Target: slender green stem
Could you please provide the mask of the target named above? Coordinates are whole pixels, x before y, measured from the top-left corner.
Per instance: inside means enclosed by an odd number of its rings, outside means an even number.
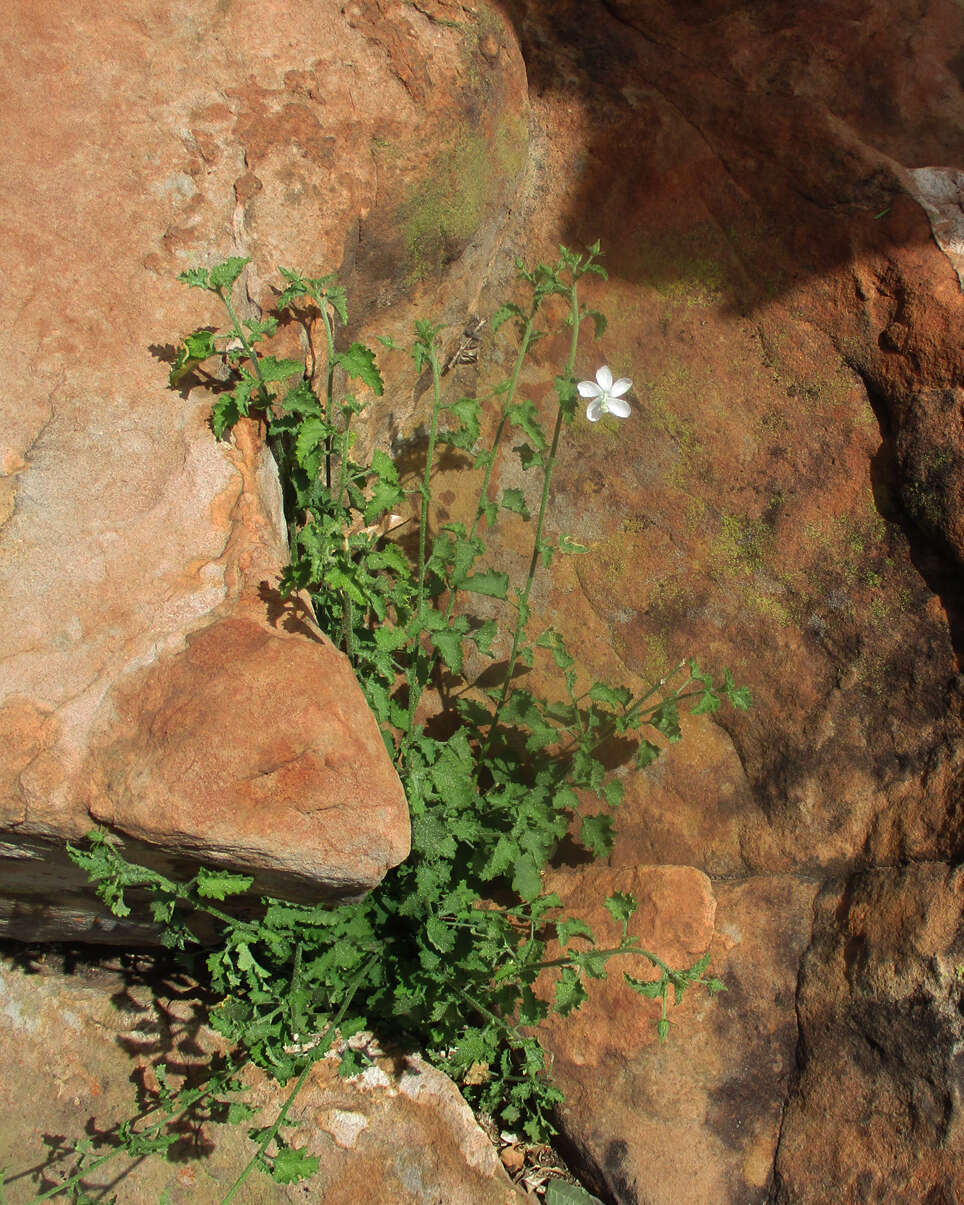
[[[232,323],[234,333],[241,342],[245,352],[253,367],[260,385],[260,389],[262,404],[267,408],[270,404],[271,398],[262,371],[259,358],[244,331],[233,304],[230,294],[219,287],[217,292],[226,308]]]
[[[668,975],[674,974],[671,967],[657,956],[638,946],[620,947],[599,950],[593,949],[591,953],[593,957],[607,957],[624,954],[638,955],[644,957]],[[570,956],[537,963],[528,968],[539,971],[556,967],[579,966],[578,960]]]
[[[271,1141],[275,1138],[289,1111],[302,1088],[316,1060],[312,1059],[303,1069],[280,1111],[276,1120],[266,1133],[260,1142],[256,1152],[222,1200],[222,1205],[226,1205],[236,1194],[238,1190],[251,1172],[258,1164]],[[325,1046],[321,1053],[328,1048]]]
[[[292,1033],[296,1040],[302,1029],[302,1017],[300,1005],[298,999],[298,994],[300,987],[303,952],[303,942],[298,942],[295,948],[292,970],[289,986],[289,999],[291,1010]]]
[[[341,438],[341,445],[339,473],[336,501],[337,507],[342,507],[348,478],[349,455],[350,445],[350,429],[353,412],[348,406],[344,406],[343,411],[345,418],[345,425]]]
[[[686,662],[682,660],[676,667],[657,681],[651,688],[630,704],[625,713],[624,718],[628,719],[634,716],[642,707],[645,702],[661,689],[685,666]],[[691,677],[681,689],[685,689],[693,679]]]
[[[302,1071],[273,1124],[264,1134],[255,1153],[222,1200],[221,1205],[228,1205],[252,1171],[259,1163],[268,1147],[285,1121],[288,1113],[301,1090],[313,1066],[328,1050],[340,1024],[346,1013],[362,980],[374,963],[376,958],[371,958],[354,977],[346,996],[318,1046],[311,1051],[311,1058]]]
[[[542,554],[542,535],[547,508],[552,474],[555,462],[564,414],[561,401],[557,411],[549,454],[544,467],[542,491],[527,579],[522,592],[518,599],[518,614],[513,637],[513,641],[501,690],[481,753],[481,761],[487,756],[500,721],[501,715],[510,694],[512,679],[518,658],[528,616],[528,602],[539,559]],[[572,335],[569,354],[564,373],[564,380],[571,381],[577,351],[580,325],[580,316],[577,281],[573,280],[570,292],[570,299],[572,319]]]
[[[521,371],[531,340],[535,317],[542,299],[534,302],[525,326],[513,369],[503,401],[501,415],[487,455],[486,465],[479,493],[479,499],[468,536],[468,543],[472,543],[484,512],[497,452],[508,418],[509,407],[514,399]],[[458,595],[458,587],[454,586],[450,591],[445,613],[446,624],[451,621]],[[438,654],[433,649],[424,675],[426,682],[431,680]],[[409,737],[411,733],[415,708],[410,708]],[[422,693],[419,687],[416,702]]]
[[[328,310],[327,298],[315,291],[312,295],[319,309],[323,321],[326,338],[327,361],[325,421],[330,430],[333,406],[334,372],[336,363],[333,325]],[[331,465],[332,455],[331,434],[325,436],[325,488],[330,491],[332,476]]]
[[[437,436],[440,399],[440,367],[436,350],[433,345],[429,350],[429,357],[432,373],[433,403],[425,468],[420,489],[421,498],[418,561],[416,608],[417,615],[421,616],[424,603],[425,571],[429,508],[431,493],[431,480]]]
[[[62,1183],[35,1196],[28,1205],[33,1205],[52,1198],[72,1188],[83,1181],[104,1164],[127,1152],[127,1148],[121,1145],[83,1167]],[[188,1115],[201,1101],[215,1093],[220,1086],[216,1084],[209,1088],[205,1089],[178,1113],[169,1115],[152,1124],[138,1134],[141,1138],[154,1135]],[[221,1073],[215,1073],[220,1080]],[[162,1106],[158,1105],[151,1112]]]
[[[425,468],[419,491],[421,496],[416,594],[413,613],[416,629],[420,633],[424,626],[425,580],[427,540],[431,481],[438,430],[438,420],[441,396],[441,369],[433,338],[427,346],[427,356],[431,367],[432,377],[433,400]],[[434,658],[428,654],[422,655],[417,646],[413,651],[410,670],[407,675],[409,691],[406,731],[399,751],[402,756],[410,744],[414,729],[415,712],[425,685],[434,665]]]
[[[457,993],[482,1015],[487,1017],[501,1028],[509,1040],[518,1046],[524,1046],[524,1038],[519,1029],[504,1018],[499,1016],[467,992],[462,990]]]
[[[533,302],[531,313],[526,321],[509,384],[504,398],[499,422],[489,450],[483,480],[480,488],[479,501],[469,534],[470,541],[474,538],[479,522],[483,515],[495,462],[496,453],[507,421],[509,408],[514,399],[523,365],[531,340],[535,318],[542,299]],[[455,596],[455,591],[450,601],[450,612]]]

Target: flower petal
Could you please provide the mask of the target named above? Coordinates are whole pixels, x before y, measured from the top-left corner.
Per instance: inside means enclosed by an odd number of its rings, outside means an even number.
[[[586,398],[593,398],[601,396],[602,392],[601,388],[594,382],[590,381],[582,381],[577,384],[577,389],[580,396]]]
[[[603,391],[609,392],[613,381],[612,374],[608,366],[604,365],[599,368],[595,375],[597,382]]]
[[[610,396],[617,398],[627,392],[632,386],[632,381],[627,378],[620,378],[614,382],[609,390]]]
[[[606,406],[607,411],[617,417],[622,418],[626,418],[630,416],[631,410],[629,403],[621,398],[610,397]]]
[[[606,411],[606,407],[602,399],[598,397],[588,403],[586,414],[588,421],[593,422],[597,422]]]

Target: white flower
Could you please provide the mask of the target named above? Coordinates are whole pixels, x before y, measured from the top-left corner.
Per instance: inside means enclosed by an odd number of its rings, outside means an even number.
[[[606,412],[620,418],[627,418],[631,412],[629,404],[621,397],[633,386],[629,378],[620,378],[614,382],[610,368],[604,365],[596,373],[595,381],[580,381],[577,388],[581,397],[591,399],[587,406],[587,419],[591,422],[597,422]]]

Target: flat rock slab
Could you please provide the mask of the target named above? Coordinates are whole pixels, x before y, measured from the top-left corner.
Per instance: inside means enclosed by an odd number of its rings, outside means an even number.
[[[5,1200],[14,1205],[31,1201],[37,1192],[63,1182],[72,1163],[63,1150],[74,1139],[104,1135],[119,1122],[140,1115],[156,1098],[155,1065],[165,1063],[175,1081],[218,1047],[218,1037],[202,1025],[200,1003],[184,980],[148,978],[115,962],[69,966],[52,953],[49,959],[0,958],[0,1165],[6,1169]],[[320,1157],[319,1171],[307,1180],[283,1186],[254,1171],[233,1199],[251,1205],[268,1200],[349,1205],[378,1200],[399,1205],[511,1205],[524,1195],[513,1187],[494,1149],[451,1081],[417,1057],[379,1057],[364,1073],[349,1080],[339,1078],[335,1055],[318,1062],[287,1116],[294,1124],[283,1132],[289,1145]],[[223,1199],[256,1150],[247,1128],[272,1123],[290,1093],[249,1068],[243,1098],[259,1111],[242,1124],[187,1125],[169,1157],[131,1160],[119,1155],[83,1181],[87,1193],[115,1197],[119,1205],[157,1201],[166,1190],[171,1205],[214,1205]]]

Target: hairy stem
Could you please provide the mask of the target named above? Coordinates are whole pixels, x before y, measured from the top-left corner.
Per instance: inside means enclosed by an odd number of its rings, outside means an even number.
[[[270,404],[271,398],[262,371],[259,358],[244,331],[233,304],[230,294],[219,287],[216,291],[227,311],[231,320],[234,334],[239,339],[259,381],[262,404],[267,408]]]
[[[335,358],[334,334],[332,321],[328,311],[328,303],[323,295],[313,291],[312,295],[318,307],[323,321],[326,339],[327,361],[325,421],[330,428],[332,418]],[[327,491],[331,489],[332,473],[331,465],[332,453],[331,434],[325,436],[325,483]]]
[[[421,495],[416,593],[413,616],[418,633],[422,631],[425,600],[425,575],[429,506],[431,495],[431,480],[438,430],[438,420],[441,396],[441,369],[433,337],[427,344],[427,357],[431,366],[432,378],[433,400],[425,468],[419,491]],[[413,651],[410,671],[407,676],[409,691],[406,732],[400,751],[406,750],[413,734],[416,708],[434,663],[434,658],[428,655],[421,655],[417,646]]]
[[[249,1175],[259,1163],[268,1147],[285,1121],[288,1113],[301,1090],[314,1064],[327,1052],[363,978],[375,962],[373,957],[359,971],[353,979],[345,998],[318,1046],[312,1050],[310,1060],[303,1069],[274,1122],[261,1139],[257,1150],[222,1200],[221,1205],[228,1205]]]
[[[543,484],[533,543],[533,549],[526,582],[518,600],[518,614],[514,630],[513,641],[501,690],[481,754],[482,761],[487,755],[511,690],[511,684],[525,630],[528,613],[528,601],[542,549],[542,535],[547,509],[552,473],[555,462],[564,414],[561,401],[557,411],[550,451],[544,467]],[[570,299],[572,319],[572,335],[569,354],[564,372],[564,380],[571,381],[578,344],[580,321],[577,280],[574,279],[570,289]]]

